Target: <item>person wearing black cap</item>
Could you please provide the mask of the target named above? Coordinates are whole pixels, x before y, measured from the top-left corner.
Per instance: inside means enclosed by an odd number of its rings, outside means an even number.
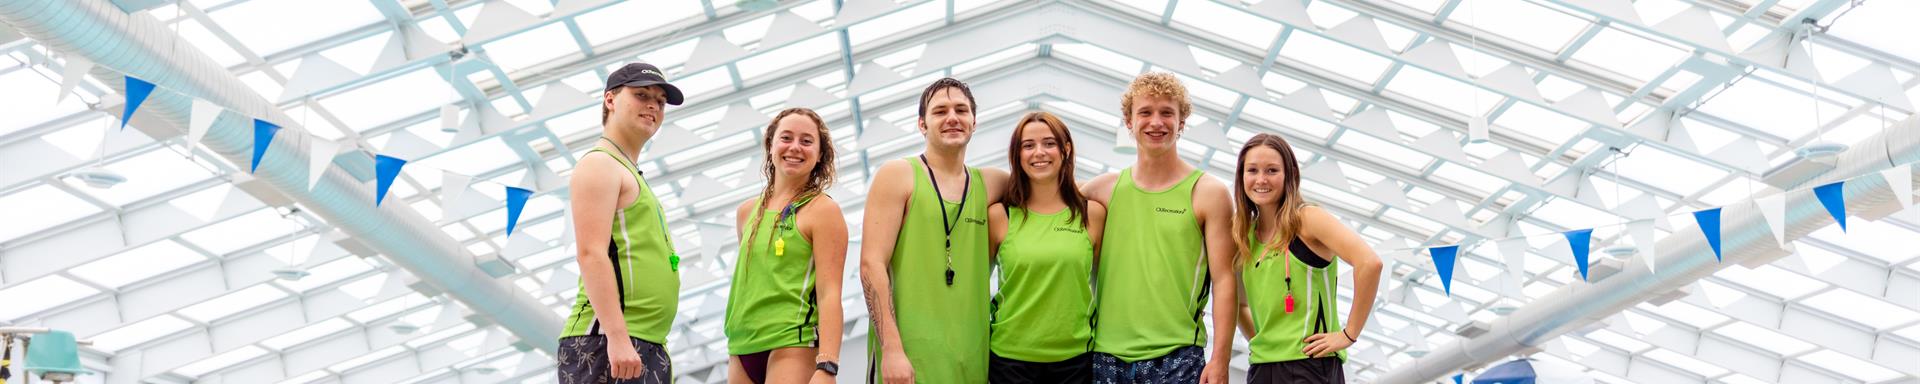
[[[665,345],[667,334],[676,312],[679,290],[678,259],[664,223],[663,209],[635,165],[640,149],[660,129],[667,105],[681,105],[684,96],[655,65],[632,62],[609,75],[603,95],[603,133],[592,150],[577,162],[569,184],[581,279],[579,292],[561,334],[556,364],[559,383],[671,383],[672,373]],[[598,246],[600,239],[607,239],[607,247]]]

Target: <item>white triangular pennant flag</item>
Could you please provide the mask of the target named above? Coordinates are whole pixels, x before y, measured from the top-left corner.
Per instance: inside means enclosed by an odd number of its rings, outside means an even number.
[[[664,155],[678,152],[700,144],[704,139],[675,124],[669,123],[661,126],[659,131],[649,143],[649,152],[654,155]]]
[[[1505,264],[1504,266],[1508,273],[1514,276],[1525,276],[1524,262],[1526,253],[1530,246],[1525,237],[1517,237],[1498,240],[1497,245]]]
[[[381,154],[402,159],[415,160],[423,159],[438,151],[440,147],[406,130],[400,130],[390,135]]]
[[[1334,121],[1331,109],[1324,95],[1318,87],[1308,85],[1288,94],[1279,100],[1278,104],[1301,113],[1327,121]]]
[[[836,26],[846,26],[884,13],[897,6],[892,0],[845,0],[835,17]]]
[[[1864,98],[1881,103],[1903,111],[1914,111],[1914,107],[1902,87],[1901,83],[1897,81],[1888,65],[1883,63],[1876,62],[1866,66],[1834,83],[1834,87],[1846,90],[1860,95]]]
[[[1651,272],[1655,272],[1655,259],[1658,255],[1655,228],[1655,222],[1651,220],[1636,220],[1628,223],[1628,231],[1638,249],[1638,256]]]
[[[1620,127],[1621,123],[1602,97],[1600,92],[1593,88],[1586,88],[1551,104],[1554,110],[1569,114],[1574,117],[1609,127]]]
[[[720,254],[724,244],[731,240],[744,241],[744,239],[736,239],[731,226],[720,224],[702,222],[696,223],[701,241],[701,256],[712,258],[709,260],[720,260],[727,255]]]
[[[1302,1],[1294,0],[1268,0],[1254,4],[1249,8],[1253,12],[1297,28],[1311,28],[1315,26],[1304,6]]]
[[[193,98],[191,113],[188,129],[184,144],[189,147],[199,143],[207,133],[211,126],[219,117],[224,110],[221,106],[211,101],[198,98]],[[193,153],[190,149],[189,156]]]
[[[440,203],[444,206],[456,201],[467,191],[470,184],[474,178],[470,176],[443,170],[442,175],[440,191]]]
[[[776,47],[811,36],[818,34],[825,31],[819,24],[789,11],[779,11],[774,17],[761,41],[761,47]]]
[[[1642,25],[1646,24],[1640,18],[1632,3],[1627,0],[1569,0],[1568,2],[1578,7],[1583,8],[1591,12],[1618,20]]]
[[[757,131],[771,122],[771,117],[757,110],[745,101],[730,104],[722,118],[717,129],[722,134],[741,131]]]
[[[1739,168],[1744,171],[1754,175],[1764,174],[1769,166],[1768,161],[1759,148],[1756,141],[1750,137],[1740,137],[1711,152],[1708,157]]]
[[[460,41],[468,46],[479,46],[483,42],[505,35],[536,23],[539,19],[530,13],[506,1],[489,1],[484,4],[474,22],[469,25],[465,34]]]
[[[870,60],[861,64],[857,73],[848,83],[847,90],[847,97],[849,98],[905,80],[904,76],[885,66]]]
[[[1784,63],[1784,68],[1788,71],[1804,78],[1813,80],[1815,82],[1823,82],[1823,75],[1819,72],[1817,63],[1813,60],[1805,45],[1797,41],[1786,47],[1787,51]]]
[[[322,55],[316,53],[307,55],[301,58],[301,62],[287,82],[278,99],[283,103],[307,97],[313,93],[363,76]]]
[[[1699,153],[1699,149],[1692,138],[1689,130],[1683,120],[1677,118],[1672,120],[1669,129],[1666,134],[1664,141],[1668,144],[1677,148],[1695,153]]]
[[[552,6],[552,10],[547,17],[550,20],[558,18],[573,16],[613,2],[612,0],[560,0]]]
[[[530,116],[536,119],[562,115],[570,111],[579,109],[583,105],[596,99],[587,93],[574,88],[562,82],[555,82],[545,87],[539,103],[534,107]]]
[[[864,127],[864,131],[856,140],[860,148],[866,149],[907,135],[908,131],[897,127],[883,119],[875,118],[869,120]]]
[[[1667,216],[1652,195],[1643,193],[1637,197],[1615,204],[1613,212],[1634,221],[1643,220],[1653,220],[1657,228],[1671,232],[1673,229]]]
[[[564,268],[552,268],[553,271],[542,288],[542,292],[550,295],[568,292],[576,292],[579,286],[579,275]]]
[[[1754,199],[1755,206],[1760,212],[1770,228],[1773,235],[1781,246],[1785,246],[1787,242],[1785,235],[1785,192]]]
[[[1911,208],[1914,204],[1913,199],[1914,189],[1912,181],[1913,163],[1903,165],[1881,171],[1882,176],[1892,190],[1897,201],[1902,209]]]
[[[834,96],[819,87],[807,82],[803,81],[796,84],[786,103],[788,106],[813,108],[822,107],[837,100]]]
[[[1726,37],[1720,31],[1708,10],[1703,7],[1696,5],[1683,10],[1653,26],[1653,28],[1671,35],[1681,40],[1713,50],[1717,53],[1728,53],[1732,51]]]
[[[517,260],[540,252],[548,248],[546,241],[524,231],[516,231],[513,236],[510,236],[505,247],[501,249],[500,256],[509,260]]]
[[[1338,40],[1351,44],[1363,49],[1383,54],[1391,54],[1392,50],[1387,45],[1378,27],[1373,18],[1364,14],[1350,18],[1346,21],[1326,31],[1326,34]]]
[[[723,64],[733,61],[748,54],[746,50],[738,45],[733,43],[720,33],[716,32],[700,38],[680,72],[685,73],[696,73]]]
[[[1538,90],[1537,86],[1532,79],[1532,75],[1528,73],[1524,67],[1518,64],[1510,64],[1478,78],[1476,82],[1493,89],[1515,97],[1539,103],[1543,98]]]
[[[1387,205],[1405,210],[1410,210],[1411,205],[1397,181],[1387,178],[1373,184],[1362,191],[1361,194],[1370,199]]]
[[[1439,129],[1415,141],[1414,146],[1423,152],[1446,160],[1464,165],[1468,163],[1468,158],[1457,138],[1450,134],[1447,130]]]
[[[64,54],[65,65],[62,69],[62,78],[60,84],[60,91],[56,99],[56,104],[64,101],[73,91],[78,84],[82,83],[85,76],[96,64],[90,59],[80,54]]]
[[[1465,324],[1469,319],[1460,301],[1454,300],[1448,300],[1447,303],[1437,306],[1433,314],[1451,324]]]
[[[1234,90],[1245,96],[1264,99],[1267,95],[1264,85],[1256,72],[1257,68],[1242,63],[1217,74],[1212,78],[1213,82]]]
[[[1344,192],[1350,192],[1351,189],[1346,177],[1336,161],[1331,158],[1327,158],[1308,167],[1302,171],[1302,175],[1309,179],[1325,184]]]
[[[532,191],[554,191],[565,187],[567,181],[561,178],[553,171],[549,169],[543,164],[536,164],[531,166],[523,176],[519,186]]]
[[[1349,116],[1341,123],[1346,126],[1369,134],[1386,141],[1397,143],[1401,142],[1397,129],[1386,112],[1385,108],[1376,106]]]
[[[1184,137],[1190,140],[1206,145],[1211,148],[1225,148],[1230,146],[1224,129],[1211,120],[1200,124],[1190,125],[1187,129]]]
[[[1402,53],[1401,57],[1407,61],[1434,72],[1458,79],[1466,79],[1470,77],[1453,50],[1452,45],[1442,40],[1435,39]]]
[[[1424,336],[1413,325],[1409,324],[1394,332],[1394,337],[1406,343],[1410,344],[1409,348],[1423,350],[1427,349],[1428,343]]]
[[[339,143],[317,137],[308,137],[309,147],[309,171],[306,189],[310,191],[330,167],[340,147]]]
[[[682,200],[693,200],[704,199],[716,197],[727,192],[728,188],[723,184],[716,180],[703,174],[696,174],[688,178],[687,185],[683,189],[681,195]]]
[[[389,37],[388,41],[368,71],[375,73],[398,67],[404,64],[430,56],[442,54],[448,51],[449,45],[430,36],[413,23],[402,23]]]
[[[1517,151],[1510,150],[1481,162],[1479,168],[1482,171],[1528,186],[1539,186],[1542,182],[1540,177],[1531,172]]]
[[[1443,197],[1423,208],[1419,213],[1423,216],[1449,226],[1457,228],[1463,228],[1467,227],[1464,215],[1454,200],[1450,198]]]

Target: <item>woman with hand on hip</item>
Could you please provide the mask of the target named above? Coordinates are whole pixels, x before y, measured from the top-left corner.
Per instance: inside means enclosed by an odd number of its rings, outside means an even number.
[[[1238,326],[1250,341],[1248,383],[1345,383],[1342,367],[1348,347],[1358,340],[1373,306],[1382,267],[1380,259],[1358,235],[1325,210],[1305,202],[1300,193],[1300,168],[1290,146],[1280,136],[1262,133],[1251,138],[1240,151],[1235,182],[1236,208],[1233,224],[1239,251],[1233,262],[1240,271],[1245,300],[1241,302]],[[1338,267],[1335,256],[1353,267],[1354,299],[1344,328],[1337,313]]]

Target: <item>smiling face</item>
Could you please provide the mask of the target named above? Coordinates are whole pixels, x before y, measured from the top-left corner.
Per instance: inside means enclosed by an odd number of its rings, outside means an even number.
[[[1142,151],[1172,151],[1178,141],[1179,134],[1184,130],[1184,122],[1179,107],[1179,103],[1170,98],[1147,95],[1134,96],[1131,108],[1127,117],[1127,122],[1134,139]]]
[[[1285,160],[1279,151],[1264,146],[1253,148],[1247,151],[1240,166],[1241,172],[1243,193],[1254,204],[1263,207],[1276,207],[1284,196],[1286,179],[1287,179]]]
[[[927,99],[923,116],[919,120],[919,130],[926,139],[929,145],[947,148],[964,148],[970,140],[974,129],[975,120],[973,105],[958,88],[947,87],[935,91]]]
[[[1055,134],[1051,126],[1042,121],[1030,121],[1020,128],[1018,165],[1035,185],[1044,185],[1059,176],[1065,161],[1071,154],[1071,147]]]
[[[820,160],[822,138],[820,134],[821,128],[810,118],[801,114],[788,114],[778,120],[771,137],[768,153],[778,178],[807,178]]]
[[[604,126],[610,130],[618,130],[634,134],[643,139],[649,139],[657,132],[663,121],[666,96],[665,91],[656,85],[645,87],[621,87],[604,94],[603,106],[607,111]]]

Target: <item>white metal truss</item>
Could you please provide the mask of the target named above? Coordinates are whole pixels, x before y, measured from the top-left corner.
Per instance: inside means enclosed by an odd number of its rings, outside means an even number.
[[[1713,153],[1721,143],[1750,139],[1776,164],[1806,143],[1869,132],[1916,111],[1840,78],[1884,67],[1900,94],[1920,96],[1920,60],[1836,36],[1814,34],[1820,80],[1752,54],[1801,29],[1803,18],[1846,24],[1847,0],[1282,0],[1050,1],[872,0],[781,1],[756,12],[713,0],[671,1],[686,17],[608,36],[609,20],[633,20],[637,7],[616,1],[370,0],[377,19],[263,51],[235,32],[233,16],[278,0],[187,1],[137,11],[194,34],[192,49],[232,52],[231,70],[317,135],[373,151],[395,140],[424,139],[434,148],[418,164],[460,168],[477,179],[516,184],[535,163],[564,176],[597,135],[593,91],[613,65],[640,59],[660,63],[691,94],[667,119],[693,140],[653,146],[641,165],[660,196],[688,267],[671,345],[680,381],[724,382],[722,316],[735,239],[724,229],[731,206],[763,184],[749,167],[765,117],[794,101],[821,110],[842,150],[840,201],[857,226],[869,165],[918,151],[910,133],[918,88],[942,75],[973,83],[983,115],[968,162],[1004,168],[1000,146],[1020,112],[1039,108],[1063,116],[1080,136],[1082,177],[1117,170],[1131,159],[1111,151],[1119,117],[1111,112],[1127,80],[1143,69],[1174,71],[1194,90],[1195,113],[1181,155],[1219,176],[1229,176],[1237,144],[1258,131],[1287,135],[1308,168],[1339,171],[1309,175],[1305,191],[1391,255],[1382,303],[1348,364],[1354,378],[1366,382],[1411,361],[1410,354],[1460,338],[1459,330],[1578,280],[1571,262],[1535,246],[1514,295],[1502,288],[1505,261],[1491,245],[1464,251],[1451,298],[1444,296],[1425,254],[1398,250],[1624,222],[1618,206],[1644,193],[1667,215],[1733,203],[1770,188],[1757,171]],[[118,114],[122,98],[102,83],[83,81],[72,98],[88,104],[37,120],[0,123],[0,207],[30,193],[70,196],[86,214],[0,236],[0,298],[47,286],[76,286],[84,293],[0,319],[0,324],[57,327],[109,343],[87,351],[89,367],[106,373],[104,382],[545,382],[552,362],[487,319],[422,285],[387,257],[330,246],[334,226],[295,205],[259,200],[241,169],[158,128],[112,136],[101,159],[70,151]],[[1920,332],[1920,256],[1825,229],[1798,243],[1799,253],[1767,264],[1727,267],[1670,302],[1642,304],[1562,338],[1536,355],[1581,365],[1606,382],[1899,382],[1919,375]],[[518,245],[506,241],[499,211],[443,200],[437,172],[407,172],[388,198],[426,215],[475,255],[504,257],[515,271],[503,278],[560,315],[576,294],[562,189],[541,190],[522,219]],[[379,119],[337,101],[422,78],[439,79],[466,120],[500,115],[475,135],[440,134],[438,107],[393,111]],[[126,199],[93,190],[63,175],[97,163],[115,167],[190,154],[199,172],[172,187]],[[1810,85],[1831,106],[1819,122],[1760,124],[1718,105],[1764,88],[1807,99]],[[301,67],[414,36],[443,45],[394,67],[349,69],[351,78],[302,79]],[[68,57],[0,30],[0,81],[60,82]],[[158,248],[185,250],[192,257],[169,270],[123,282],[97,282],[88,264]],[[1519,9],[1574,21],[1569,38],[1547,44],[1506,32],[1499,9]],[[1629,37],[1681,54],[1646,71],[1590,61]],[[1643,158],[1674,161],[1713,172],[1683,183],[1644,171]],[[1912,216],[1852,225],[1856,233],[1914,237],[1920,227]],[[212,249],[198,242],[243,231],[259,222],[280,222],[288,229]],[[864,302],[845,296],[850,351],[865,337]],[[1675,110],[1699,142],[1679,141],[1647,126]],[[297,282],[274,279],[290,253],[305,255],[310,276]],[[1491,144],[1465,143],[1470,119],[1492,121]],[[567,46],[559,54],[528,60],[522,39]],[[1481,96],[1464,111],[1459,100],[1435,99],[1435,88]],[[776,25],[797,20],[796,35],[761,36]],[[280,89],[315,79],[322,84],[283,98]],[[335,161],[355,175],[371,175],[369,164]],[[1602,232],[1596,244],[1627,241],[1624,233]],[[1498,172],[1512,156],[1522,172]],[[1433,152],[1432,142],[1465,150]],[[1860,318],[1854,306],[1881,311]]]

